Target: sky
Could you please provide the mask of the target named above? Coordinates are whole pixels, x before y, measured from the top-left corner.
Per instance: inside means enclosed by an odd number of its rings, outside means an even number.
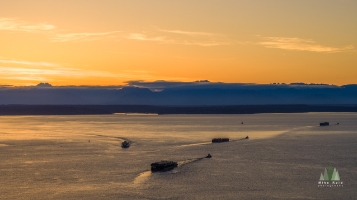
[[[154,81],[159,80],[188,82],[198,80],[209,80],[213,82],[240,83],[256,83],[260,84],[302,82],[309,83],[323,83],[340,85],[357,83],[357,0],[351,0],[158,0],[18,0],[0,0],[0,85],[12,85],[16,86],[35,85],[41,82],[48,82],[55,86],[74,85],[122,85],[132,81]]]

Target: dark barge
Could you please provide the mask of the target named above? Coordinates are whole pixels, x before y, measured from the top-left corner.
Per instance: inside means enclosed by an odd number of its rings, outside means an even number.
[[[319,126],[329,126],[329,122],[323,122],[319,124],[321,125]]]
[[[174,168],[178,166],[178,163],[173,161],[169,161],[163,160],[159,162],[155,162],[151,164],[151,171],[166,171]]]
[[[225,142],[229,142],[229,138],[214,138],[213,140],[212,138],[212,143],[218,143]]]

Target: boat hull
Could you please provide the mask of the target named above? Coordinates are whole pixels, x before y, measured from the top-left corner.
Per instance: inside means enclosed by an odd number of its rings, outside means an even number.
[[[225,142],[229,142],[229,138],[214,138],[213,140],[212,138],[212,143],[218,143]]]
[[[319,126],[329,126],[329,122],[323,122],[319,124],[321,125]]]
[[[131,143],[127,141],[123,141],[125,142],[122,142],[121,147],[124,148],[129,148],[131,144]]]
[[[151,171],[155,172],[160,171],[167,171],[172,169],[178,166],[177,162],[169,161],[162,161],[160,162],[152,163],[151,166]]]

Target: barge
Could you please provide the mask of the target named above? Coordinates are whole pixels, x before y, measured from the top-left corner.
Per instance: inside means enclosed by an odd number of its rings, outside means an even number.
[[[319,126],[329,126],[329,122],[323,122],[319,124],[321,125]]]
[[[212,138],[212,143],[218,143],[225,142],[229,142],[229,138],[214,138],[213,140]]]
[[[151,164],[151,171],[165,171],[170,170],[178,166],[178,162],[170,161],[163,160],[159,162],[155,162]]]

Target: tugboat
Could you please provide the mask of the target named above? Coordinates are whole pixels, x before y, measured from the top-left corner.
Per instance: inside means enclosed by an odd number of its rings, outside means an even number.
[[[178,163],[173,161],[169,161],[163,160],[159,162],[155,162],[151,164],[151,171],[165,171],[170,170],[178,166]]]
[[[131,143],[127,141],[123,141],[125,142],[122,142],[121,147],[124,148],[129,148],[131,144]]]
[[[229,142],[229,138],[214,138],[213,140],[212,138],[212,143],[218,143],[225,142]]]

